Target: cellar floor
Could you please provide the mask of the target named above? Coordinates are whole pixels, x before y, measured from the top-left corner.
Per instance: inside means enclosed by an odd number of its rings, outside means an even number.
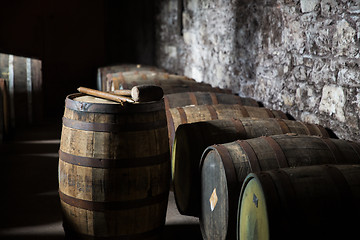
[[[61,213],[58,194],[58,181],[57,177],[58,165],[58,151],[60,142],[61,122],[47,122],[40,125],[26,128],[19,128],[11,134],[11,138],[4,141],[0,146],[1,172],[0,176],[1,188],[1,198],[0,239],[23,240],[28,239],[45,240],[50,240],[65,239],[62,224]],[[183,239],[187,237],[194,239],[202,239],[199,226],[199,222],[197,218],[180,215],[176,207],[173,192],[170,193],[165,227],[163,233],[163,239]]]

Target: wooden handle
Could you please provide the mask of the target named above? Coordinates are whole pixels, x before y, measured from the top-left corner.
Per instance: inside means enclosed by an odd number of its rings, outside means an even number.
[[[131,90],[114,90],[114,94],[118,95],[127,96],[131,96]]]
[[[118,102],[123,102],[125,101],[133,103],[135,101],[131,99],[131,98],[123,96],[113,94],[105,92],[92,89],[84,87],[79,87],[77,90],[82,93],[83,93],[94,96],[109,100],[115,101]]]

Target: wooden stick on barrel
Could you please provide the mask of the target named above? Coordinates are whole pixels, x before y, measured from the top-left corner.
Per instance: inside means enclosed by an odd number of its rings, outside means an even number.
[[[130,98],[125,96],[117,95],[105,92],[92,89],[84,87],[79,87],[77,90],[82,93],[106,99],[118,102],[123,102],[125,101],[133,103],[136,102]]]

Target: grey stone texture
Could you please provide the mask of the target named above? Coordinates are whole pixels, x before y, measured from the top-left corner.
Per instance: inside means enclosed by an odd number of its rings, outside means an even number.
[[[360,50],[360,1],[355,0],[208,0],[159,0],[157,20],[157,64],[170,72],[186,75],[199,81],[224,88],[230,88],[241,96],[254,98],[270,108],[282,110],[290,114],[297,120],[319,124],[330,129],[340,138],[356,141],[360,141]]]

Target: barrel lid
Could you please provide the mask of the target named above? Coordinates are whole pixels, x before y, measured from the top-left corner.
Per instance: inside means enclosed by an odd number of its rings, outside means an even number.
[[[240,195],[238,208],[237,227],[237,239],[269,239],[269,222],[268,218],[266,201],[264,192],[261,183],[254,173],[252,173],[247,176],[242,186],[242,190]]]
[[[229,203],[228,188],[225,169],[224,165],[216,151],[212,149],[208,149],[206,157],[201,164],[201,202],[200,225],[202,233],[204,239],[226,239],[228,231],[229,209]]]
[[[148,112],[152,112],[157,111],[164,110],[164,102],[162,98],[160,101],[147,102],[143,103],[134,103],[124,102],[120,103],[87,95],[80,93],[75,93],[67,96],[65,102],[65,107],[72,110],[76,111],[98,113],[125,113]]]

